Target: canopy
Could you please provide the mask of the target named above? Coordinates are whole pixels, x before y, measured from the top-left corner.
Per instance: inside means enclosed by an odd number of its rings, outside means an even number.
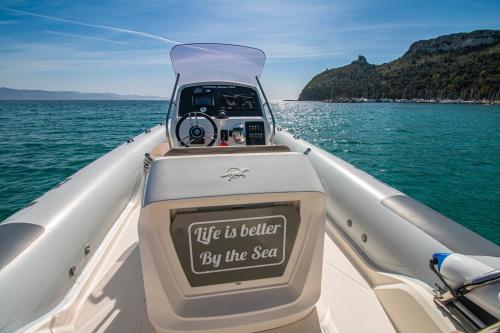
[[[180,74],[179,83],[181,84],[210,81],[228,81],[244,83],[255,85],[255,77],[260,77],[265,63],[266,57],[263,51],[259,49],[237,45],[209,43],[197,43],[195,44],[185,44],[177,45],[173,47],[170,55],[175,74]]]

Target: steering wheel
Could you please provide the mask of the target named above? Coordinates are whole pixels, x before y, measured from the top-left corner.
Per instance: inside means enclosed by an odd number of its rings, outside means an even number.
[[[200,112],[189,112],[180,118],[176,126],[176,131],[175,131],[177,139],[180,145],[186,147],[190,147],[191,142],[203,139],[207,139],[211,141],[205,146],[212,146],[216,141],[218,132],[217,127],[214,121],[207,114]],[[190,127],[188,135],[182,138],[181,139],[180,132],[181,125],[189,118]],[[200,126],[199,121],[199,117],[204,118],[209,122],[212,127],[212,131],[207,131],[204,127]]]

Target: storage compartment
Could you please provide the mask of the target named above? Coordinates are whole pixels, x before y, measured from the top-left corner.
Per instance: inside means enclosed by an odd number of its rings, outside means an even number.
[[[289,260],[298,231],[300,219],[296,207],[290,204],[283,205],[267,205],[261,208],[241,208],[237,209],[220,207],[213,211],[180,213],[175,216],[170,227],[170,232],[176,251],[185,274],[191,286],[203,286],[224,283],[237,282],[282,276]]]
[[[216,155],[193,155],[166,157],[154,161],[148,174],[139,224],[139,239],[148,313],[150,319],[156,330],[162,332],[197,331],[200,327],[222,331],[254,332],[287,324],[308,314],[319,298],[320,293],[323,241],[325,217],[323,188],[314,170],[303,154],[285,152],[271,153]]]

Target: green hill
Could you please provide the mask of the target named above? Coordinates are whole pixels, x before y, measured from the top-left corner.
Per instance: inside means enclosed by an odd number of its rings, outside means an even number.
[[[299,100],[321,100],[347,98],[385,98],[400,99],[404,98],[441,99],[500,99],[500,30],[479,30],[468,33],[460,33],[442,36],[434,39],[418,41],[412,44],[406,53],[401,57],[391,62],[379,65],[369,64],[364,56],[359,56],[357,60],[346,66],[325,71],[315,76],[304,88],[299,96]]]

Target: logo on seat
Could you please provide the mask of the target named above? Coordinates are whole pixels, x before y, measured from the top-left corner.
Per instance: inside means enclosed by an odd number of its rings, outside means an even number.
[[[232,181],[234,179],[242,178],[246,178],[245,172],[246,173],[250,172],[250,170],[246,168],[236,168],[232,167],[234,168],[229,168],[224,175],[221,176],[221,178],[227,178],[228,181]]]

